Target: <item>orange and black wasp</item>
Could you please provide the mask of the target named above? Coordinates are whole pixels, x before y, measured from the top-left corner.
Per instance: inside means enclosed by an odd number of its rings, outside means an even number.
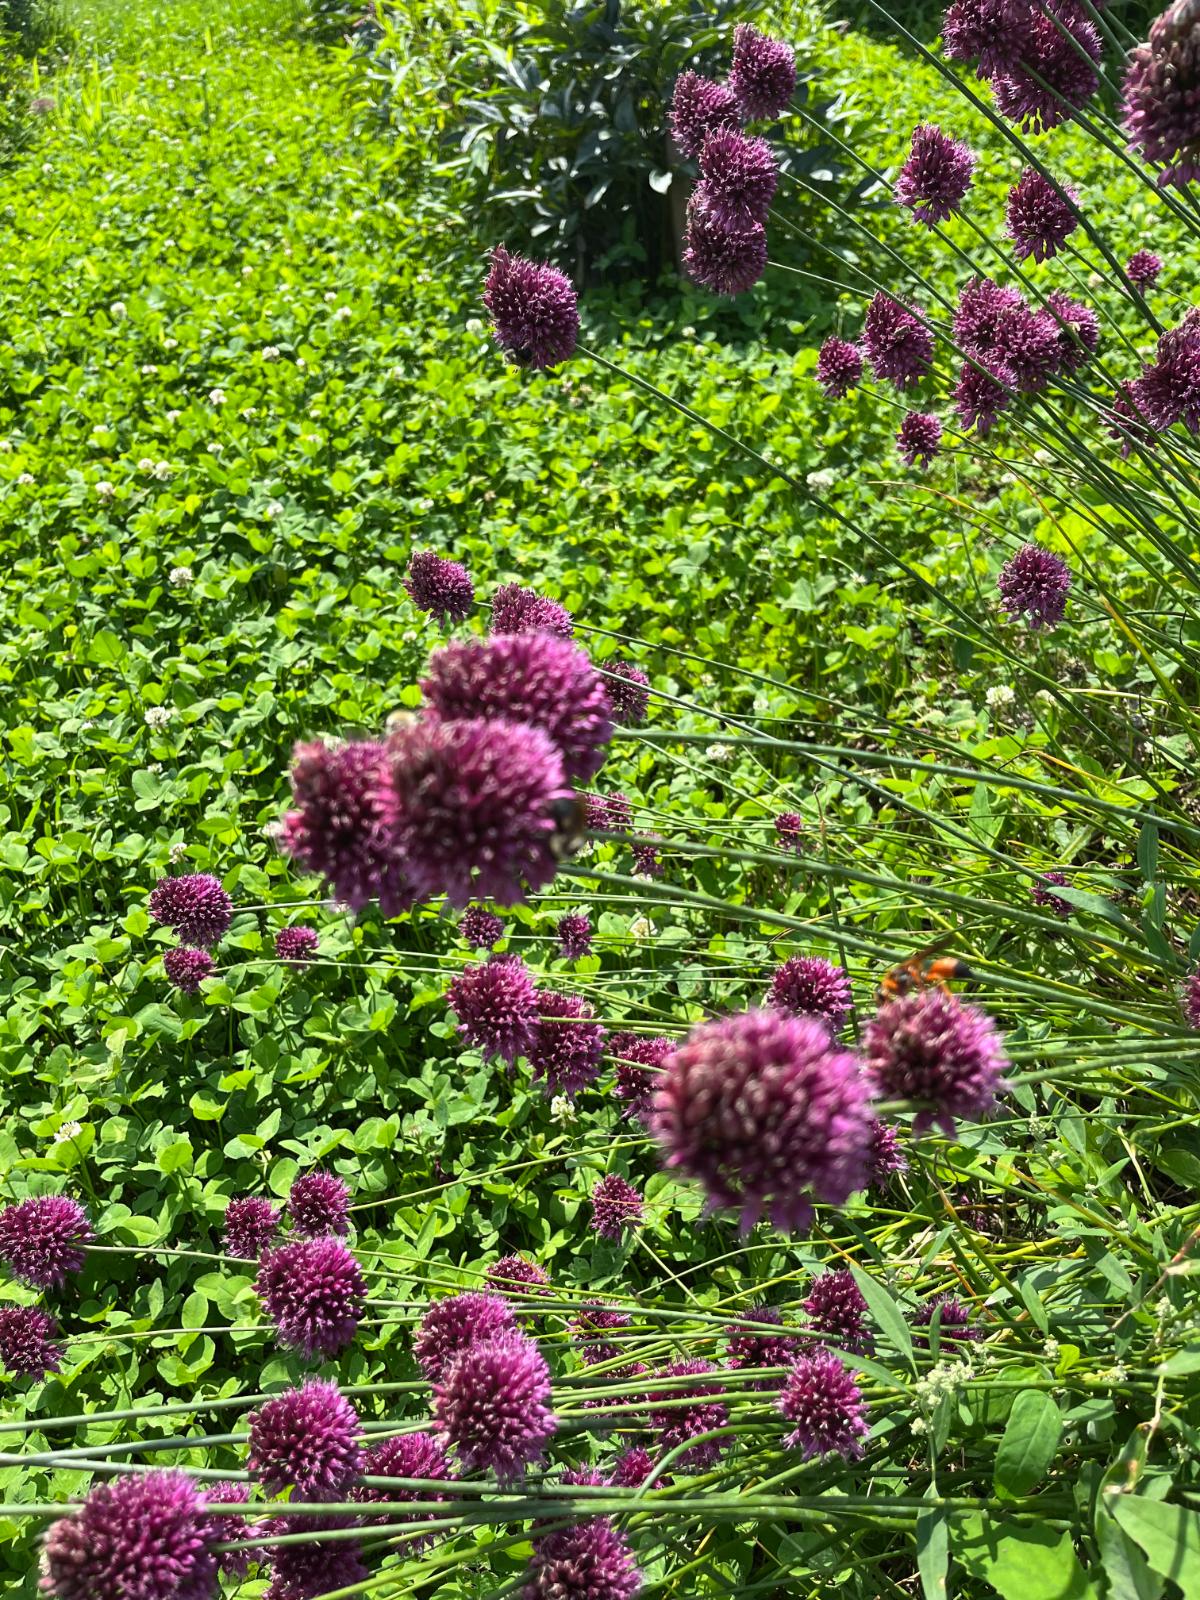
[[[946,941],[940,940],[919,950],[906,960],[890,968],[883,976],[877,990],[877,1001],[881,1004],[927,987],[938,987],[946,989],[949,982],[970,979],[973,975],[967,964],[958,958],[939,954]]]

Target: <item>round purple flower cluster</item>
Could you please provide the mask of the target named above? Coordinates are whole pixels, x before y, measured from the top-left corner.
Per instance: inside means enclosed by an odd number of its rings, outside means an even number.
[[[472,905],[464,911],[459,924],[460,936],[474,949],[491,949],[504,934],[504,922],[497,914],[483,907]]]
[[[14,1376],[40,1379],[51,1373],[56,1373],[61,1369],[62,1351],[56,1341],[59,1336],[58,1324],[53,1316],[34,1306],[5,1305],[0,1308],[0,1365]]]
[[[277,1395],[250,1414],[248,1468],[272,1494],[290,1488],[302,1499],[335,1500],[347,1489],[361,1469],[363,1454],[359,1440],[360,1426],[356,1411],[334,1382],[309,1377],[301,1387]]]
[[[778,1402],[778,1409],[786,1420],[794,1425],[784,1442],[790,1447],[800,1449],[804,1459],[813,1459],[836,1453],[848,1460],[858,1459],[865,1453],[861,1440],[869,1431],[865,1403],[856,1379],[837,1357],[828,1351],[819,1350],[798,1359],[789,1374]]]
[[[1183,985],[1181,993],[1181,1008],[1186,1022],[1194,1029],[1200,1030],[1200,967],[1188,976]]]
[[[494,635],[508,635],[532,633],[549,633],[569,640],[573,634],[573,623],[570,613],[559,603],[521,586],[512,584],[501,586],[494,595],[491,609],[490,632]]]
[[[910,153],[900,172],[895,189],[897,202],[911,209],[915,218],[931,226],[944,222],[958,210],[971,184],[975,158],[967,143],[952,139],[935,125],[923,124],[914,129]]]
[[[617,1032],[608,1040],[608,1054],[616,1059],[613,1093],[616,1098],[623,1102],[625,1115],[645,1119],[649,1113],[651,1100],[663,1065],[675,1047],[675,1042],[668,1037],[639,1035],[629,1032]]]
[[[498,1259],[485,1273],[486,1287],[494,1294],[548,1293],[548,1276],[540,1266],[519,1255],[511,1255]]]
[[[930,1329],[936,1315],[939,1324],[938,1339],[941,1346],[946,1347],[976,1340],[982,1336],[981,1331],[970,1326],[970,1314],[968,1308],[953,1295],[941,1295],[919,1307],[911,1319],[914,1329]],[[913,1342],[915,1349],[930,1349],[931,1339],[914,1332]]]
[[[933,337],[928,327],[909,310],[883,291],[879,291],[870,302],[864,323],[862,344],[877,379],[891,381],[901,390],[914,386],[930,371],[933,354]]]
[[[302,1542],[264,1546],[263,1551],[271,1576],[271,1582],[262,1600],[313,1600],[344,1587],[364,1583],[368,1577],[359,1541],[344,1538],[310,1539]],[[353,1527],[352,1519],[344,1516],[324,1516],[298,1515],[271,1518],[262,1525],[262,1535],[267,1538],[340,1531]]]
[[[828,1269],[813,1279],[808,1296],[803,1303],[813,1329],[826,1337],[841,1349],[857,1354],[869,1354],[874,1342],[866,1321],[867,1304],[851,1272],[843,1269]]]
[[[712,1431],[725,1427],[728,1422],[728,1409],[723,1401],[710,1399],[714,1385],[708,1383],[686,1384],[673,1383],[668,1386],[650,1388],[649,1424],[658,1431],[660,1447],[666,1452]],[[683,1469],[701,1472],[717,1460],[725,1447],[724,1441],[718,1438],[704,1440],[683,1451],[677,1462]],[[719,1369],[706,1360],[694,1359],[673,1363],[654,1375],[661,1379],[675,1379],[705,1376],[719,1373]],[[687,1399],[697,1403],[684,1406],[660,1404],[665,1400],[676,1402]]]
[[[1034,883],[1031,890],[1031,895],[1035,904],[1050,910],[1058,917],[1068,918],[1071,913],[1070,903],[1052,892],[1053,887],[1068,886],[1068,879],[1061,871],[1052,870],[1043,874]]]
[[[660,855],[661,835],[650,831],[632,845],[632,867],[633,875],[649,878],[658,878],[663,876],[664,870]]]
[[[782,1312],[774,1306],[751,1307],[747,1321],[732,1325],[728,1330],[727,1354],[729,1366],[733,1369],[790,1367],[796,1358],[798,1341],[795,1334],[782,1330]],[[754,1384],[757,1389],[767,1391],[779,1388],[781,1380],[764,1379]],[[768,1332],[764,1324],[777,1328],[779,1332]]]
[[[503,1484],[521,1478],[528,1467],[542,1459],[546,1445],[558,1426],[550,1407],[550,1379],[546,1364],[535,1344],[519,1332],[510,1330],[468,1347],[450,1360],[434,1386],[434,1414],[438,1430],[454,1448],[465,1470],[492,1470]]]
[[[558,921],[556,930],[561,954],[565,960],[576,961],[586,955],[590,949],[593,935],[590,920],[584,913],[570,913],[565,915]]]
[[[519,366],[548,370],[573,355],[579,332],[577,294],[569,279],[555,267],[513,255],[502,244],[494,249],[482,300],[491,317],[496,341],[509,360]]]
[[[232,919],[233,903],[217,878],[209,874],[188,874],[161,880],[150,895],[149,910],[156,920],[176,932],[183,944],[208,949],[216,945],[228,930]]]
[[[649,677],[640,669],[628,663],[616,662],[606,666],[605,684],[612,721],[628,725],[638,724],[645,720],[649,702]]]
[[[328,1236],[288,1241],[263,1255],[254,1287],[277,1330],[281,1344],[300,1351],[309,1361],[318,1355],[326,1359],[339,1355],[353,1340],[365,1306],[365,1280],[356,1260],[340,1240]]]
[[[928,466],[940,448],[942,433],[942,424],[935,415],[910,410],[903,419],[897,435],[897,445],[902,459],[910,466],[917,465]]]
[[[700,154],[701,185],[704,205],[717,225],[731,230],[763,223],[777,186],[778,174],[771,146],[764,139],[748,137],[734,128],[719,127],[708,133]]]
[[[811,1220],[813,1199],[838,1206],[866,1183],[866,1155],[871,1123],[867,1087],[855,1058],[832,1042],[826,1023],[763,1009],[701,1024],[670,1057],[653,1099],[652,1130],[665,1152],[666,1164],[701,1182],[710,1208],[739,1206],[744,1231],[766,1210],[778,1228],[802,1228]]]
[[[1011,618],[1025,617],[1033,629],[1051,629],[1062,620],[1071,583],[1070,570],[1061,558],[1033,543],[1023,546],[1004,566],[999,574],[998,583],[1003,608]]]
[[[547,990],[537,993],[538,1015],[528,1053],[534,1076],[544,1080],[546,1094],[573,1096],[596,1079],[599,1074],[606,1036],[603,1026],[597,1021],[591,1004],[578,996]]]
[[[591,1199],[593,1212],[592,1227],[600,1237],[613,1241],[619,1241],[624,1231],[634,1227],[642,1220],[644,1213],[643,1201],[637,1189],[618,1174],[608,1174],[594,1186]]]
[[[1129,58],[1124,85],[1123,119],[1132,144],[1149,163],[1162,168],[1158,183],[1185,185],[1200,177],[1200,17],[1190,0],[1175,0],[1151,26],[1148,41],[1137,47]]]
[[[199,1493],[184,1473],[167,1469],[93,1484],[82,1504],[50,1525],[43,1548],[43,1589],[61,1600],[211,1600],[217,1589],[217,1562],[210,1546],[216,1540]]]
[[[843,969],[820,957],[793,956],[783,963],[773,976],[766,1000],[767,1006],[793,1016],[814,1018],[823,1021],[832,1033],[839,1032],[851,1007],[851,985]]]
[[[900,1146],[899,1137],[894,1127],[877,1118],[872,1123],[868,1156],[868,1183],[871,1188],[883,1188],[892,1176],[908,1171],[908,1161]]]
[[[1138,410],[1156,431],[1163,431],[1181,420],[1191,434],[1200,433],[1200,322],[1189,312],[1179,326],[1164,333],[1158,341],[1154,360],[1145,366],[1141,375],[1132,385]]]
[[[294,1232],[305,1237],[318,1237],[331,1234],[345,1236],[349,1230],[349,1191],[345,1182],[332,1173],[316,1170],[297,1177],[291,1187],[287,1203],[289,1221]]]
[[[522,960],[515,955],[490,956],[484,963],[468,966],[450,983],[447,999],[458,1020],[459,1031],[468,1044],[490,1056],[495,1055],[511,1064],[521,1055],[529,1052],[537,1022],[537,990],[532,977]]]
[[[234,1512],[218,1513],[206,1511],[205,1520],[206,1537],[210,1545],[242,1541],[248,1538],[252,1524],[250,1519]],[[248,1483],[225,1480],[205,1485],[203,1499],[206,1508],[216,1504],[244,1504],[249,1501],[250,1492]],[[250,1550],[228,1550],[217,1554],[218,1567],[221,1572],[240,1579],[248,1574],[251,1558]]]
[[[632,1600],[643,1584],[627,1541],[607,1517],[596,1517],[569,1528],[555,1530],[534,1538],[532,1559],[521,1600]]]
[[[1054,378],[1073,374],[1086,364],[1098,345],[1099,324],[1091,310],[1057,293],[1049,295],[1046,306],[1036,311],[1030,308],[1016,289],[1001,286],[989,279],[973,278],[962,288],[954,320],[954,333],[961,348],[976,365],[964,360],[954,398],[961,423],[986,435],[998,415],[1012,403],[1012,392],[1039,392]]]
[[[275,1236],[279,1222],[279,1215],[272,1203],[263,1197],[234,1197],[227,1205],[224,1220],[224,1240],[226,1250],[235,1258],[257,1260]]]
[[[638,1487],[646,1481],[653,1469],[653,1460],[648,1451],[641,1447],[631,1447],[618,1456],[614,1463],[610,1481],[613,1487]]]
[[[1007,197],[1007,227],[1009,236],[1015,243],[1017,260],[1023,260],[1031,256],[1038,263],[1056,256],[1078,223],[1072,202],[1077,198],[1070,188],[1056,186],[1036,168],[1026,168]]]
[[[536,632],[454,642],[433,653],[421,686],[432,717],[447,724],[476,718],[526,725],[543,731],[558,749],[567,778],[588,782],[601,767],[612,731],[608,690],[586,654],[570,640]]]
[[[842,398],[860,382],[864,368],[863,356],[857,345],[832,335],[823,342],[819,352],[816,368],[816,378],[830,398]]]
[[[687,69],[676,79],[670,111],[670,127],[671,135],[682,154],[691,158],[698,157],[709,134],[719,128],[736,128],[739,121],[738,107],[732,89]]]
[[[507,1302],[496,1294],[468,1291],[435,1301],[426,1310],[413,1341],[413,1354],[427,1380],[436,1384],[452,1360],[464,1351],[497,1335],[517,1330],[514,1315]]]
[[[277,958],[294,966],[301,966],[314,959],[319,946],[319,937],[315,929],[305,926],[290,926],[279,930],[274,940],[274,953]]]
[[[211,954],[205,950],[180,946],[167,950],[163,956],[164,970],[172,986],[185,994],[193,995],[199,992],[200,984],[215,971],[215,962]]]
[[[15,1278],[32,1287],[47,1289],[62,1288],[68,1275],[80,1272],[84,1264],[84,1248],[94,1236],[87,1214],[79,1203],[69,1197],[59,1195],[32,1197],[5,1207],[0,1213],[0,1256]]]
[[[447,1483],[453,1475],[445,1450],[432,1434],[423,1431],[399,1435],[384,1440],[367,1451],[362,1464],[363,1476],[420,1479]],[[397,1497],[398,1491],[359,1483],[351,1492],[351,1498],[367,1505]],[[431,1507],[447,1498],[446,1494],[433,1489],[399,1491],[407,1499],[414,1499]],[[390,1525],[403,1526],[424,1521],[422,1513],[404,1513],[388,1512],[385,1518]],[[425,1547],[434,1537],[431,1533],[409,1539],[403,1548],[414,1553]]]
[[[799,853],[804,832],[804,822],[802,816],[798,813],[787,811],[778,814],[774,820],[774,826],[778,844],[781,849]]]
[[[1163,264],[1161,258],[1151,251],[1139,250],[1132,255],[1126,265],[1126,275],[1135,288],[1141,291],[1153,286],[1161,273]]]
[[[887,1001],[864,1031],[863,1049],[868,1069],[881,1095],[918,1102],[921,1107],[913,1123],[918,1132],[935,1124],[953,1138],[956,1118],[978,1120],[993,1111],[998,1093],[1007,1088],[1003,1075],[1008,1064],[1000,1034],[985,1013],[938,989],[928,989]]]
[[[591,1366],[616,1360],[621,1353],[620,1346],[606,1335],[630,1326],[630,1316],[616,1307],[597,1302],[589,1302],[580,1306],[578,1315],[570,1324],[571,1336],[585,1365]]]
[[[446,622],[461,623],[471,614],[474,602],[474,586],[466,569],[460,563],[440,557],[432,550],[412,552],[403,585],[417,608]]]
[[[997,109],[1010,120],[1031,128],[1048,130],[1060,124],[1085,105],[1100,85],[1096,66],[1102,55],[1101,37],[1079,0],[1049,0],[1046,5],[1028,0],[953,0],[943,21],[943,39],[948,57],[959,62],[979,58],[978,73],[991,81]]]
[[[764,275],[768,255],[765,229],[761,223],[753,220],[734,226],[721,222],[705,205],[702,187],[698,186],[688,203],[683,263],[685,271],[695,282],[717,294],[733,298],[747,291]]]
[[[732,65],[729,76],[729,86],[733,93],[744,121],[775,120],[784,115],[789,107],[796,88],[797,77],[794,53],[784,42],[766,36],[748,24],[739,24],[735,27]]]
[[[611,793],[607,795],[590,794],[585,797],[587,816],[587,828],[610,832],[625,832],[633,827],[633,813],[631,804],[625,796],[618,793]]]

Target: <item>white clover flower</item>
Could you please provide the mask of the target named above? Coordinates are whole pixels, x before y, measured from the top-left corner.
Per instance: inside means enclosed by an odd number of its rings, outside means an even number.
[[[279,347],[272,345],[268,345],[262,348],[261,356],[264,362],[272,362],[277,361],[280,357],[281,352]]]
[[[127,308],[124,302],[120,301],[116,301],[110,305],[109,312],[113,320],[121,320],[125,318],[127,314]]]
[[[825,490],[830,488],[837,482],[837,474],[832,468],[817,469],[806,476],[806,483],[809,488],[816,490]]]
[[[404,373],[403,368],[397,365],[393,365],[387,372],[386,377],[389,382],[400,382],[404,377]]]
[[[176,841],[170,848],[169,858],[172,865],[177,864],[186,857],[188,851],[188,847],[184,841]]]
[[[222,387],[215,387],[209,391],[208,400],[214,406],[219,406],[224,404],[226,400],[226,393]]]
[[[34,485],[36,481],[33,475],[27,471],[21,473],[17,479],[17,483],[22,486],[30,486]]]
[[[335,291],[327,291],[324,295],[324,301],[329,304],[331,304],[337,299],[337,295]]]
[[[352,308],[348,306],[339,306],[333,313],[333,320],[336,322],[344,322],[350,319],[353,315]]]
[[[3,438],[0,442],[0,453],[11,453],[13,446],[11,441]]]
[[[152,472],[154,477],[160,481],[164,481],[170,478],[173,474],[174,470],[170,462],[163,460],[158,460],[152,464]]]
[[[179,565],[171,568],[168,574],[168,582],[175,587],[186,587],[194,581],[194,573],[192,567],[185,565]]]
[[[115,487],[109,480],[100,480],[95,485],[95,491],[98,496],[103,499],[111,499],[115,493]]]
[[[182,415],[181,411],[177,409],[169,409],[165,414],[165,419],[169,425],[173,425],[179,420]]]
[[[154,363],[144,363],[140,369],[141,375],[151,377],[157,375],[159,369]]]
[[[167,336],[162,341],[164,349],[170,351],[178,348],[179,341],[175,337]]]
[[[301,435],[301,442],[306,444],[317,445],[322,444],[322,436],[314,433],[306,433]]]
[[[722,765],[729,763],[733,758],[734,752],[732,747],[723,743],[714,743],[706,748],[706,758],[715,764]]]
[[[173,713],[172,708],[162,705],[148,707],[144,714],[144,723],[152,729],[160,729],[165,727],[171,720]]]
[[[550,1112],[552,1120],[561,1124],[573,1123],[576,1119],[576,1113],[574,1105],[569,1098],[563,1095],[556,1095],[551,1099]]]
[[[241,273],[244,279],[251,276],[254,270],[250,263],[242,266]]]
[[[1010,705],[1016,700],[1015,692],[1010,685],[997,685],[991,687],[986,691],[985,700],[989,709],[1000,709]]]
[[[465,325],[466,333],[474,335],[484,334],[486,325],[482,320],[476,317],[473,317],[468,319]]]
[[[269,519],[275,519],[283,513],[284,507],[282,503],[276,500],[272,500],[265,506],[263,514]]]
[[[76,1139],[82,1134],[82,1124],[75,1119],[62,1123],[52,1138],[52,1144],[59,1144],[66,1143]]]
[[[296,366],[300,369],[307,369],[307,363],[304,357],[298,357],[296,360]]]
[[[276,164],[277,158],[273,152],[267,151],[263,156],[263,165],[270,167]]]
[[[154,462],[151,458],[145,457],[139,459],[137,466],[139,471],[145,473],[153,472],[154,466]]]
[[[687,325],[680,329],[681,337],[685,339],[692,339],[696,337],[697,329],[691,325]]]
[[[647,940],[655,937],[657,930],[653,922],[647,916],[640,915],[632,920],[629,925],[629,933],[634,939]]]
[[[206,448],[209,453],[215,456],[219,456],[223,453],[224,445],[217,440],[208,444]]]

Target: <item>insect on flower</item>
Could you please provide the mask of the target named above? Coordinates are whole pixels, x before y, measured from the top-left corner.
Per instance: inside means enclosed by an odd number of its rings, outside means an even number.
[[[881,1005],[886,1002],[928,987],[937,987],[947,991],[949,982],[970,979],[973,975],[967,964],[957,957],[939,955],[946,941],[940,940],[916,952],[906,960],[890,968],[883,976],[877,990],[877,1002]]]
[[[586,841],[588,818],[586,801],[582,795],[574,794],[554,800],[551,809],[553,828],[548,841],[550,852],[556,861],[564,862],[577,854]]]

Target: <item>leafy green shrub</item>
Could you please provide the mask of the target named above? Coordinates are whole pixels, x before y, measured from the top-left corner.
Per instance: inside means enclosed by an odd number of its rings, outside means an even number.
[[[0,0],[0,35],[23,54],[30,56],[43,53],[61,38],[65,30],[63,18],[53,0]]]

